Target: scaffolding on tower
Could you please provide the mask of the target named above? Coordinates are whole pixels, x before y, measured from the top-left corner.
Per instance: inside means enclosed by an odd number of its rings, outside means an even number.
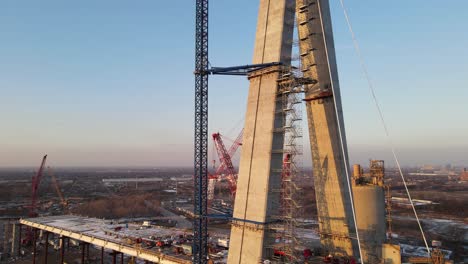
[[[302,206],[299,198],[301,190],[300,185],[300,176],[302,156],[302,108],[303,94],[308,84],[314,83],[314,81],[303,77],[300,68],[299,60],[293,60],[293,65],[281,67],[279,78],[277,81],[278,87],[278,95],[277,100],[281,100],[281,112],[284,124],[282,131],[284,134],[283,159],[280,194],[280,208],[278,220],[281,224],[278,228],[278,236],[273,247],[274,251],[274,261],[281,263],[294,263],[301,260],[302,254],[300,247],[300,242],[296,231],[298,223],[298,218],[302,217]]]

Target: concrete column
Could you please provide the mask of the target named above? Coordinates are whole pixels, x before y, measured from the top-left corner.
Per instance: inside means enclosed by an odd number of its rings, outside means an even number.
[[[60,257],[61,259],[60,263],[62,264],[64,263],[65,247],[65,241],[66,237],[62,237],[64,236],[60,237],[60,247],[61,253]]]
[[[347,185],[348,181],[346,172],[349,168],[344,122],[343,120],[341,100],[333,37],[331,18],[329,7],[329,0],[316,1],[312,5],[310,1],[302,0],[297,0],[298,8],[304,7],[297,14],[299,41],[302,69],[305,77],[316,81],[316,83],[308,85],[305,97],[310,141],[318,216],[322,247],[335,256],[358,256],[357,245],[351,238],[356,236],[349,189]]]
[[[3,252],[5,252],[5,253],[11,250],[11,254],[13,254],[15,253],[13,249],[11,248],[11,244],[13,243],[10,239],[13,237],[10,233],[9,235],[11,228],[12,230],[9,219],[8,221],[3,222],[3,238],[4,236],[3,245]]]
[[[36,258],[37,248],[36,244],[37,236],[37,230],[32,228],[30,229],[32,229],[33,237],[32,244],[33,242],[33,264],[37,263],[36,262]]]
[[[268,223],[272,221],[277,217],[280,203],[279,189],[281,185],[281,176],[283,156],[284,129],[282,107],[282,103],[278,94],[278,88],[279,68],[273,68],[260,72],[254,73],[249,77],[250,83],[244,129],[243,148],[241,154],[238,181],[233,216],[239,221],[233,221],[228,260],[229,264],[258,263],[271,255],[268,249],[274,241],[273,235],[268,228]],[[260,0],[253,64],[276,62],[281,62],[286,65],[290,64],[292,50],[295,4],[295,0]]]
[[[21,250],[22,240],[21,242],[22,236],[22,226],[20,223],[18,226],[19,231],[18,229],[18,251],[17,253],[19,257],[21,254]]]
[[[86,243],[86,261],[89,261],[89,250],[90,244],[88,243]]]
[[[112,253],[112,264],[116,264],[116,259],[117,253],[118,252],[114,251]]]
[[[16,223],[11,226],[11,255],[20,254],[20,251],[19,246],[21,243],[21,239],[19,229],[20,231],[20,224]],[[7,233],[5,230],[5,235],[7,235]],[[5,237],[6,240],[10,238]]]
[[[45,246],[44,259],[44,263],[47,264],[48,258],[48,248],[49,242],[48,244],[49,235],[50,233],[46,231],[45,232]]]
[[[125,254],[121,253],[121,262],[119,263],[123,264],[124,262],[124,255]]]
[[[81,263],[84,264],[85,262],[85,243],[81,243],[81,252],[82,250],[81,255]]]
[[[101,247],[101,264],[104,264],[104,247]]]

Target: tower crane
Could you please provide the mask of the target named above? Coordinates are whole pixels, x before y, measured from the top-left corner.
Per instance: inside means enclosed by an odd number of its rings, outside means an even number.
[[[208,253],[208,218],[208,187],[208,125],[208,71],[209,66],[208,55],[208,10],[209,0],[196,0],[196,4],[195,53],[195,102],[194,145],[194,215],[193,228],[194,238],[192,247],[193,249],[193,263],[207,263]]]

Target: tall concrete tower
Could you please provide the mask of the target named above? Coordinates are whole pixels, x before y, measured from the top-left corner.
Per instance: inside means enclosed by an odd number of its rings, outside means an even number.
[[[352,203],[350,197],[348,167],[348,156],[341,102],[340,89],[339,85],[329,4],[329,0],[297,0],[297,23],[298,27],[302,68],[305,77],[313,79],[318,82],[308,87],[305,97],[308,121],[316,197],[322,247],[333,254],[342,255],[358,256],[354,219],[352,213]]]
[[[273,67],[250,76],[250,84],[244,130],[243,149],[241,154],[236,196],[233,217],[239,221],[233,221],[230,242],[228,263],[259,263],[267,253],[267,247],[273,238],[269,236],[268,225],[278,214],[280,198],[279,193],[271,190],[280,189],[283,153],[282,152],[284,139],[280,129],[284,126],[280,110],[282,105],[278,99],[277,90],[278,68]],[[273,62],[282,62],[289,65],[291,56],[294,22],[295,1],[286,0],[261,0],[259,10],[254,56],[253,63],[257,64]]]
[[[315,80],[314,84],[307,85],[306,102],[311,146],[313,159],[314,179],[316,191],[322,244],[324,248],[337,255],[357,255],[353,245],[354,225],[346,175],[347,153],[332,32],[328,0],[260,0],[254,57],[253,64],[280,62],[288,66],[291,59],[295,16],[297,21],[302,70],[304,77]],[[254,72],[249,76],[250,84],[244,130],[243,149],[241,156],[231,235],[228,263],[257,263],[272,256],[269,248],[273,243],[269,224],[279,215],[280,195],[277,191],[281,186],[281,175],[284,144],[284,128],[278,91],[279,67],[272,67],[261,71]]]

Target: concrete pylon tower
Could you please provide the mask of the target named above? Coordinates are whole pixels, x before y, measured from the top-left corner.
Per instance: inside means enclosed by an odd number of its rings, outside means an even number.
[[[249,76],[250,84],[244,130],[243,142],[233,217],[232,227],[228,263],[258,263],[267,255],[268,247],[272,245],[272,238],[267,230],[269,222],[277,218],[280,200],[280,193],[272,190],[279,190],[281,183],[281,177],[284,137],[282,132],[283,124],[282,111],[281,113],[282,104],[277,94],[279,71],[279,67],[273,67]],[[282,62],[289,65],[291,59],[294,22],[295,0],[261,0],[259,11],[253,63],[257,64],[273,62]]]
[[[317,80],[316,84],[308,85],[305,97],[311,149],[318,216],[322,247],[335,255],[359,256],[356,238],[355,226],[349,189],[348,156],[339,85],[329,4],[329,0],[297,0],[297,21],[299,36],[299,43],[302,66],[302,71],[305,77]]]
[[[305,96],[313,161],[314,176],[322,245],[331,254],[357,256],[357,248],[351,238],[355,235],[351,203],[347,186],[346,169],[348,162],[340,95],[328,0],[260,0],[256,39],[253,64],[280,62],[286,65],[290,65],[294,27],[294,20],[296,16],[303,76],[316,81],[307,86]],[[249,76],[250,84],[244,130],[243,149],[241,156],[237,189],[232,226],[228,263],[258,263],[264,259],[270,258],[272,254],[269,247],[273,244],[273,234],[268,227],[271,222],[278,217],[280,204],[280,193],[274,190],[280,189],[284,138],[284,126],[282,116],[282,106],[278,90],[279,68],[271,67],[254,73]]]

